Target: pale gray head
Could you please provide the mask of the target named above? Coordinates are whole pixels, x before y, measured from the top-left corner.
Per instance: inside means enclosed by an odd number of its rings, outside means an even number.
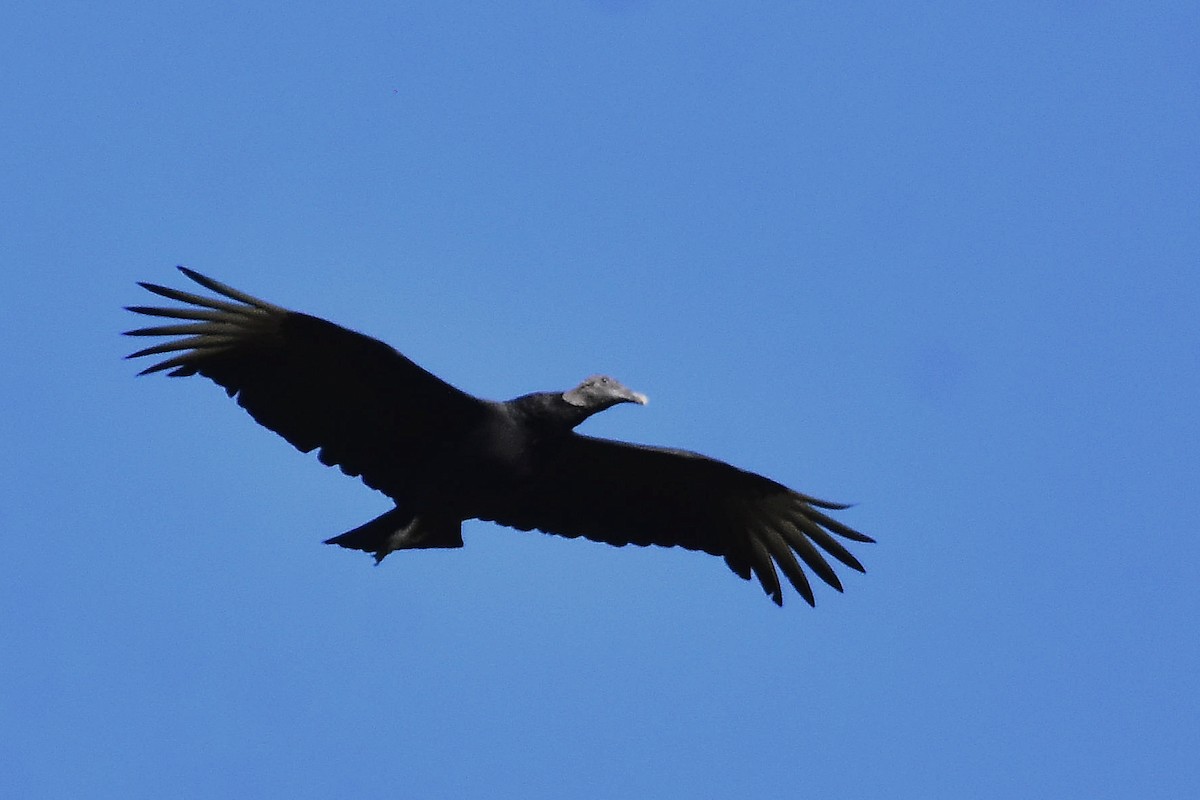
[[[593,375],[574,388],[562,394],[563,399],[572,406],[587,410],[589,414],[604,410],[614,405],[625,402],[631,402],[644,405],[649,401],[646,395],[633,391],[609,376]]]

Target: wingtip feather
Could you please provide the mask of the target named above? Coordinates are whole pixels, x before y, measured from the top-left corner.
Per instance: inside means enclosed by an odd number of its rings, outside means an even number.
[[[187,277],[196,283],[227,298],[259,309],[268,311],[277,310],[277,307],[261,299],[257,298],[182,265],[176,265],[178,269]]]

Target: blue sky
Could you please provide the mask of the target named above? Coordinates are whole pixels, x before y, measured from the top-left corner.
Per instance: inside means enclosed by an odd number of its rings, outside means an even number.
[[[1196,479],[1200,476],[1200,5],[1193,3],[856,4],[623,2],[260,4],[17,2],[0,11],[0,216],[3,475],[0,685],[0,795],[15,797],[816,797],[837,798],[1186,797],[1200,788],[1200,582]],[[202,380],[133,379],[126,305],[146,301],[135,280],[180,284],[179,262],[270,300],[379,336],[459,387],[493,399],[566,386],[600,370],[651,396],[649,407],[619,407],[586,423],[587,433],[701,450],[814,494],[858,503],[841,517],[879,541],[856,549],[869,573],[847,576],[844,596],[820,586],[815,610],[790,593],[782,610],[711,557],[681,551],[617,549],[468,522],[464,550],[397,554],[375,569],[367,557],[319,544],[387,508],[385,498],[294,451]]]

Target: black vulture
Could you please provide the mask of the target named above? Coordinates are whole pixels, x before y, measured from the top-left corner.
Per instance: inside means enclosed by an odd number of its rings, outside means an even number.
[[[317,449],[320,463],[338,468],[391,498],[396,506],[375,519],[326,542],[373,554],[377,563],[394,550],[462,547],[461,522],[478,518],[514,528],[620,545],[677,546],[722,557],[734,573],[749,581],[753,573],[776,605],[783,601],[776,565],[810,606],[815,599],[802,564],[839,592],[843,586],[821,551],[860,573],[864,568],[836,537],[863,543],[871,539],[820,511],[848,508],[793,491],[773,480],[692,452],[620,442],[578,434],[573,429],[593,414],[624,402],[646,404],[646,397],[605,376],[593,376],[566,392],[535,392],[504,402],[483,401],[448,384],[382,342],[324,320],[262,301],[181,266],[184,275],[221,297],[204,296],[148,283],[139,284],[152,293],[186,305],[173,307],[130,306],[127,310],[175,322],[126,332],[130,335],[172,337],[128,357],[168,355],[140,374],[169,370],[169,376],[203,375],[218,384],[257,421],[306,453]]]

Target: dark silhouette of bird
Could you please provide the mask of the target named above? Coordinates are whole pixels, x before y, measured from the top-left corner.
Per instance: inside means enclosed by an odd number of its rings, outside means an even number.
[[[824,554],[861,573],[863,567],[838,538],[867,543],[874,540],[822,512],[849,507],[796,492],[768,478],[692,452],[620,442],[578,434],[574,429],[591,415],[621,403],[646,404],[647,398],[607,376],[592,376],[566,392],[536,392],[501,403],[480,399],[451,386],[382,342],[324,320],[262,301],[181,266],[184,275],[219,296],[204,296],[149,283],[139,284],[153,294],[184,304],[173,307],[131,306],[128,310],[173,322],[130,331],[126,335],[168,337],[165,341],[131,354],[129,358],[166,355],[140,374],[168,371],[171,376],[203,375],[218,384],[256,420],[305,453],[316,450],[321,463],[337,467],[394,500],[395,508],[326,542],[373,554],[377,563],[394,550],[462,547],[461,524],[469,518],[615,545],[676,546],[722,557],[733,572],[748,581],[753,573],[776,605],[784,599],[776,566],[810,606],[816,602],[804,566],[840,592],[843,586]]]

